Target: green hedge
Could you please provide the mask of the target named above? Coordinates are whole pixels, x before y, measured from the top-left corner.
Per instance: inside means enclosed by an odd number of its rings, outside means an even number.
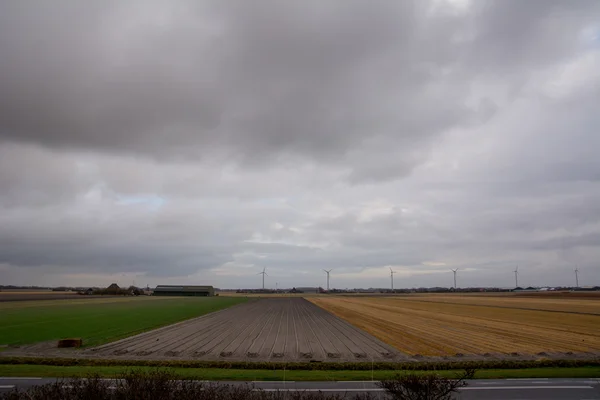
[[[400,363],[384,362],[371,363],[359,362],[336,363],[324,362],[305,363],[261,362],[238,362],[179,360],[120,360],[98,359],[54,358],[6,357],[0,357],[0,364],[9,365],[27,364],[33,365],[74,366],[139,366],[162,367],[193,368],[253,369],[266,370],[369,370],[447,370],[472,368],[479,369],[519,369],[549,367],[577,367],[600,366],[600,358],[585,360],[532,360],[528,361],[510,360],[462,361],[418,362],[404,362]]]

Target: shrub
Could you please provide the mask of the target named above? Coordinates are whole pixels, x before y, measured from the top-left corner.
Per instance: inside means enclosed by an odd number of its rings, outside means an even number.
[[[246,400],[342,400],[344,396],[312,392],[266,392],[249,385],[232,385],[185,380],[177,380],[177,376],[167,371],[157,370],[152,372],[146,372],[132,371],[124,374],[116,380],[107,380],[94,376],[82,379],[59,380],[54,383],[38,386],[26,391],[15,390],[0,396],[1,400],[151,400]],[[357,400],[372,400],[370,394],[357,394],[353,398]]]
[[[423,374],[421,375],[411,373],[404,375],[398,375],[393,379],[381,381],[378,386],[382,388],[395,400],[451,400],[454,394],[458,389],[467,385],[466,380],[473,379],[475,373],[475,369],[468,369],[454,379],[442,377],[434,373]]]

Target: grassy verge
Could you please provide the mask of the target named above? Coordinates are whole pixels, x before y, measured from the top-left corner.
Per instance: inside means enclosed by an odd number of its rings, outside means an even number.
[[[203,298],[186,297],[168,298],[142,296],[118,298],[62,300],[58,301],[10,302],[0,303],[0,345],[20,345],[72,337],[82,338],[85,346],[92,346],[116,340],[149,330],[216,311],[247,301],[246,298],[207,297]]]
[[[402,371],[306,371],[294,370],[290,371],[276,370],[271,371],[267,370],[209,369],[201,368],[169,368],[168,370],[183,378],[206,380],[281,381],[318,381],[367,380],[378,380],[390,378]],[[37,365],[0,365],[0,376],[9,377],[85,377],[91,374],[97,374],[109,378],[132,370],[148,372],[157,369],[153,367],[139,367],[107,366],[103,367],[77,366],[66,367]],[[481,370],[476,373],[476,379],[531,378],[600,378],[600,367],[580,367],[578,368],[541,368],[519,369],[499,369]],[[441,375],[452,377],[461,371],[454,370],[436,371]]]
[[[436,371],[465,369],[470,368],[480,370],[502,369],[567,368],[592,367],[600,367],[600,359],[574,360],[545,359],[535,360],[502,360],[415,362],[339,362],[335,363],[331,362],[249,362],[239,361],[235,362],[219,361],[179,360],[144,360],[77,358],[9,357],[0,356],[0,365],[41,365],[67,367],[81,366],[92,367],[129,367],[190,368],[242,370],[266,370],[341,371],[371,371],[410,370],[414,371],[423,370]]]

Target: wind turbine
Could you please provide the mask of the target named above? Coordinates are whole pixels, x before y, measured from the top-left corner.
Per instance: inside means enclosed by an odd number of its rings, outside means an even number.
[[[390,271],[391,281],[391,289],[393,293],[394,291],[394,275],[396,272],[397,271],[393,271],[391,267],[389,267]]]
[[[267,275],[268,277],[268,275],[265,271],[266,268],[264,267],[262,272],[257,273],[262,275],[262,288],[264,291],[265,287],[265,282],[264,284],[265,275]]]
[[[577,289],[579,287],[578,278],[578,270],[577,265],[575,269],[574,269],[576,281],[576,285]]]
[[[327,291],[329,291],[329,287],[330,273],[333,269],[327,270],[323,269],[323,270],[327,275]]]
[[[518,284],[518,265],[517,265],[515,270],[513,271],[515,275],[515,288],[519,287]]]
[[[458,268],[454,269],[451,269],[452,273],[453,271],[454,277],[454,289],[456,289],[456,276],[458,269]]]

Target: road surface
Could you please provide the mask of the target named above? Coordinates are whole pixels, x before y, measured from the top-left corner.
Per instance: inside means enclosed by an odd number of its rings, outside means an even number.
[[[524,379],[490,380],[471,380],[466,388],[461,389],[460,394],[457,398],[467,400],[475,399],[504,400],[516,399],[523,400],[527,399],[534,400],[583,400],[600,399],[600,378],[598,379]],[[309,391],[314,392],[321,391],[329,393],[344,393],[350,396],[362,392],[369,392],[375,395],[379,393],[384,398],[383,390],[377,387],[374,382],[364,381],[314,382],[262,382],[222,382],[229,384],[253,384],[256,388],[268,391]],[[35,386],[55,382],[55,378],[26,378],[0,377],[0,393],[8,392],[16,388],[23,390]]]

